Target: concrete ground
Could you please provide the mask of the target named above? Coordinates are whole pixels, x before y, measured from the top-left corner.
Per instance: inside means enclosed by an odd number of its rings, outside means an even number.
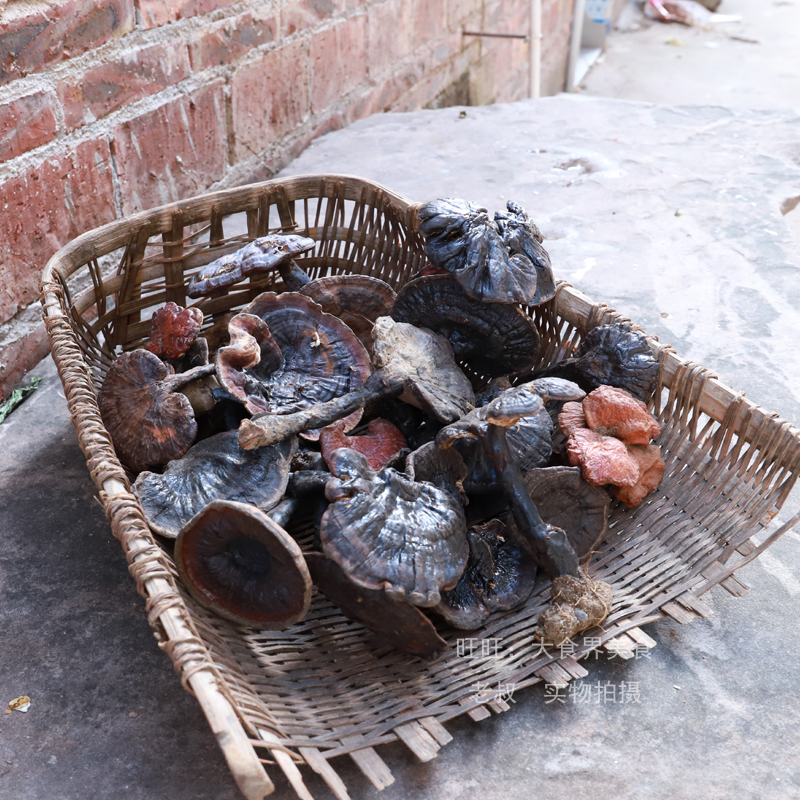
[[[800,249],[783,208],[800,194],[800,114],[791,111],[755,112],[707,105],[693,108],[564,96],[531,103],[377,116],[317,141],[286,172],[346,172],[377,180],[417,200],[459,195],[499,209],[509,197],[527,206],[544,231],[557,276],[623,312],[761,404],[800,424],[800,375],[796,346],[800,328]],[[196,702],[185,692],[155,643],[118,543],[112,538],[83,461],[51,361],[42,363],[43,386],[0,426],[0,705],[24,693],[33,698],[29,712],[0,715],[0,798],[17,800],[130,798],[134,800],[233,800],[240,796]],[[752,586],[749,596],[737,600],[718,589],[705,596],[715,615],[683,627],[664,620],[646,628],[659,643],[650,656],[625,662],[603,659],[591,665],[588,683],[638,682],[639,703],[546,703],[542,686],[515,694],[511,711],[476,724],[465,718],[447,726],[456,737],[432,762],[421,764],[397,743],[380,749],[397,780],[381,794],[387,800],[473,796],[491,800],[594,798],[598,800],[695,800],[699,797],[790,800],[800,797],[800,640],[793,623],[800,593],[800,534],[791,531],[739,575]],[[378,796],[346,757],[335,765],[358,800]],[[279,800],[295,797],[280,773],[271,768]],[[800,510],[800,494],[794,491],[776,524]],[[332,796],[321,782],[305,773],[314,797]],[[612,63],[610,58],[589,76],[589,91]]]

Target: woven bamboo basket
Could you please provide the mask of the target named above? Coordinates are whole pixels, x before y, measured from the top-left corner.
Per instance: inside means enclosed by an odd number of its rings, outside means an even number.
[[[152,535],[99,415],[95,394],[116,354],[140,346],[149,336],[151,311],[168,301],[187,305],[186,284],[201,266],[271,231],[296,231],[318,242],[300,263],[313,276],[341,273],[374,274],[397,288],[426,263],[422,240],[414,228],[415,208],[410,201],[374,183],[348,176],[302,176],[214,193],[131,216],[82,235],[57,253],[44,270],[41,298],[53,352],[82,449],[114,533],[122,545],[160,646],[169,654],[185,688],[197,697],[242,793],[250,800],[264,797],[274,789],[263,763],[278,764],[302,799],[310,797],[303,780],[304,764],[321,775],[337,798],[348,798],[347,789],[334,767],[336,757],[349,756],[379,790],[394,780],[375,747],[399,739],[422,761],[430,760],[452,738],[444,725],[464,713],[476,721],[510,708],[501,693],[476,691],[476,686],[514,686],[515,692],[541,681],[561,687],[589,673],[579,661],[598,644],[626,659],[654,643],[641,626],[669,615],[682,624],[708,611],[700,596],[718,583],[736,596],[748,589],[734,574],[798,521],[791,520],[756,544],[750,538],[769,525],[793,488],[800,466],[800,430],[719,383],[703,366],[682,360],[668,347],[650,339],[662,367],[652,410],[663,426],[658,442],[667,464],[663,484],[633,511],[614,503],[607,538],[590,562],[590,573],[614,587],[614,607],[606,623],[568,657],[535,643],[532,632],[549,598],[549,582],[542,580],[524,608],[495,616],[463,646],[465,632],[438,626],[451,648],[433,663],[396,653],[316,593],[309,616],[286,632],[266,632],[233,626],[201,609],[182,588],[168,550]],[[532,311],[542,335],[541,366],[563,359],[595,325],[629,320],[562,283],[554,300]],[[244,283],[196,303],[208,320],[243,306],[264,290],[284,288],[270,277]],[[311,537],[302,525],[292,532],[303,546]]]

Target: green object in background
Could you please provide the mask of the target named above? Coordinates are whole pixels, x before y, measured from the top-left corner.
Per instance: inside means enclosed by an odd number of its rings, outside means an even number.
[[[42,380],[42,377],[32,377],[29,386],[17,388],[13,391],[8,399],[0,405],[0,423],[4,422],[7,416],[15,409],[33,392],[37,389]]]

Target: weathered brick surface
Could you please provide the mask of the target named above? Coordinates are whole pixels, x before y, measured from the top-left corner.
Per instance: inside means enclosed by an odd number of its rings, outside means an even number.
[[[21,335],[6,342],[0,342],[0,351],[3,355],[0,359],[0,402],[11,393],[16,386],[20,384],[28,371],[34,368],[50,351],[50,344],[44,324],[39,324],[31,330],[27,330]]]
[[[88,70],[79,82],[65,81],[58,85],[58,95],[63,106],[66,128],[70,130],[95,121],[129,102],[148,96],[184,79],[190,74],[190,68],[187,47],[182,43],[177,41],[175,45],[156,44],[127,52],[112,62]]]
[[[447,5],[446,0],[413,0],[413,39],[416,45],[426,43],[434,39],[446,29],[447,11]]]
[[[113,133],[113,145],[121,185],[123,214],[129,214],[199,193],[224,175],[227,164],[227,149],[223,81],[217,80],[190,96],[181,96],[128,122],[115,126]]]
[[[321,21],[332,18],[344,11],[347,5],[346,0],[291,0],[283,8],[281,14],[283,36],[289,36],[296,32],[312,27]]]
[[[49,257],[73,238],[83,232],[113,219],[114,207],[109,148],[105,138],[78,144],[71,153],[48,161],[21,177],[13,178],[0,185],[0,212],[3,221],[0,230],[0,322],[4,322],[37,298],[41,273]]]
[[[412,19],[413,6],[405,0],[387,0],[389,1],[371,5],[368,11],[367,60],[370,78],[375,79],[398,69],[398,62],[405,58],[412,51],[412,36],[413,32]]]
[[[13,18],[6,17],[0,30],[0,86],[23,75],[41,70],[48,65],[81,54],[133,29],[133,11],[132,0],[72,0],[29,14],[21,14]]]
[[[245,55],[253,49],[275,40],[278,34],[279,18],[275,12],[264,17],[260,17],[248,12],[213,25],[201,31],[197,38],[190,42],[189,48],[192,70],[199,72],[210,67],[228,64]]]
[[[213,11],[219,8],[223,8],[232,4],[238,0],[135,0],[142,27],[146,29],[158,27],[182,19],[186,19]]]
[[[0,162],[11,159],[50,141],[55,137],[56,126],[52,95],[45,92],[36,92],[1,105],[0,106]]]
[[[366,79],[366,15],[359,15],[342,22],[334,27],[316,34],[311,42],[311,108],[314,113],[322,111]]]
[[[248,64],[237,72],[231,82],[231,92],[234,150],[235,160],[242,160],[265,149],[280,137],[300,125],[308,113],[309,103],[307,84],[307,44],[300,40],[284,47],[267,53],[259,60]]]

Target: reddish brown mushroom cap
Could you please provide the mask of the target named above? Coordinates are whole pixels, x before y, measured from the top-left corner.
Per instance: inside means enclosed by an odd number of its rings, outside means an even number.
[[[341,421],[321,429],[319,440],[322,455],[329,467],[334,450],[348,448],[360,453],[366,457],[370,467],[376,471],[390,463],[407,447],[406,441],[400,430],[388,420],[374,419],[368,424],[366,433],[358,436],[347,436],[344,432],[345,422]]]
[[[439,636],[430,620],[416,607],[406,602],[389,599],[383,590],[368,589],[354,584],[337,564],[320,553],[305,553],[306,562],[314,583],[329,600],[339,607],[344,615],[366,627],[401,652],[424,657],[429,657],[444,651],[447,647],[446,642]]]
[[[613,435],[629,445],[646,445],[660,433],[660,426],[656,419],[648,412],[645,404],[624,390],[610,386],[602,386],[589,393],[583,400],[583,409],[588,427],[605,435]]]
[[[639,476],[638,464],[628,452],[628,449],[622,441],[614,437],[602,435],[589,429],[577,429],[567,442],[567,452],[569,463],[573,466],[579,466],[584,479],[590,484],[598,486],[609,484],[621,486],[633,486],[637,483]]]
[[[182,581],[196,601],[209,610],[235,623],[267,630],[284,630],[303,618],[310,607],[312,583],[302,552],[294,540],[265,513],[249,505],[233,502],[213,501],[187,523],[181,531],[175,544],[175,563]]]
[[[613,492],[615,497],[629,507],[633,507],[639,504],[648,494],[656,489],[662,480],[665,469],[665,463],[660,453],[660,448],[656,445],[630,445],[628,449],[629,454],[636,461],[639,468],[639,477],[636,484],[631,487],[614,487]]]
[[[151,337],[146,347],[151,352],[163,359],[175,359],[184,354],[197,337],[203,322],[204,316],[201,310],[195,307],[184,308],[170,301],[163,307],[154,312],[151,321]]]

